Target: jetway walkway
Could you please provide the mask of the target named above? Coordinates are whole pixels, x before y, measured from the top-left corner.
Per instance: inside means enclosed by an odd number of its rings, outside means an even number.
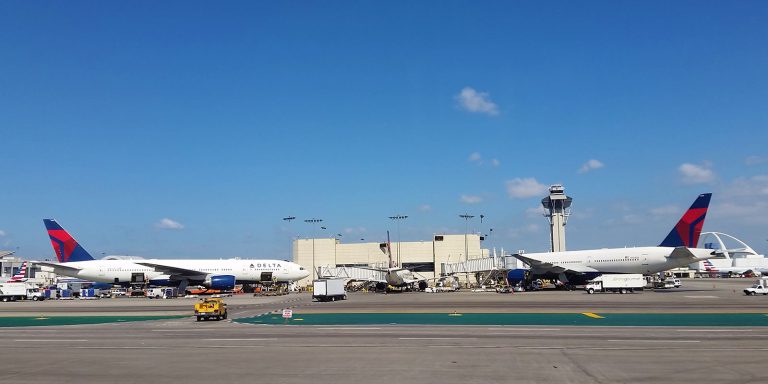
[[[493,256],[485,258],[473,259],[462,262],[454,263],[441,263],[441,275],[465,274],[470,273],[488,272],[500,270],[529,269],[529,266],[513,256],[506,255],[504,256]]]
[[[318,275],[322,278],[342,278],[347,280],[364,281],[384,281],[386,273],[383,271],[358,267],[340,266],[342,267],[320,266],[318,269]]]

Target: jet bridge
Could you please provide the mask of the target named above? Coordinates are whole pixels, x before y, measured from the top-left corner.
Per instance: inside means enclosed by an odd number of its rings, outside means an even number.
[[[454,275],[458,276],[465,275],[468,282],[470,274],[474,276],[478,285],[486,285],[489,281],[503,278],[513,285],[522,280],[529,267],[518,259],[508,255],[502,256],[495,255],[490,257],[475,259],[454,263],[441,263],[441,275],[444,276]]]
[[[386,273],[380,270],[359,267],[345,266],[333,267],[335,266],[320,266],[318,269],[318,275],[321,278],[342,278],[348,281],[352,280],[359,281],[384,281]]]

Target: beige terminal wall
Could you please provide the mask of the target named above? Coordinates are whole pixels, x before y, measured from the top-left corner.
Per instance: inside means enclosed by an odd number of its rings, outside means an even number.
[[[349,265],[380,267],[386,267],[388,262],[388,256],[381,250],[379,242],[346,243],[334,238],[317,238],[313,239],[294,239],[292,249],[293,261],[311,270],[323,266],[336,266]],[[429,241],[405,242],[399,243],[399,259],[401,264],[430,264],[434,272],[417,272],[423,276],[429,279],[440,275],[440,263],[456,263],[467,259],[474,259],[488,256],[488,249],[481,249],[481,236],[477,234],[435,235]],[[391,242],[393,261],[398,262],[398,242]],[[300,281],[300,285],[310,285],[314,275]],[[465,240],[467,250],[465,253]]]

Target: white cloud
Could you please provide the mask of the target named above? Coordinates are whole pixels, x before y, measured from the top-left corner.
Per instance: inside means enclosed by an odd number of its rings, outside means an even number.
[[[724,188],[721,196],[727,199],[734,200],[745,200],[744,197],[768,196],[768,175],[757,175],[747,178],[737,178],[732,181],[726,186]]]
[[[680,213],[685,212],[677,206],[673,205],[667,205],[659,207],[653,208],[650,211],[651,215],[657,217],[664,217],[677,214],[682,214]]]
[[[703,184],[710,183],[715,180],[715,173],[710,168],[711,164],[707,163],[700,165],[685,163],[678,168],[678,170],[683,177],[683,183],[688,184]]]
[[[471,154],[470,155],[467,160],[470,162],[475,164],[479,166],[484,166],[482,165],[488,164],[493,167],[497,167],[501,164],[499,160],[494,158],[487,162],[484,160],[479,152],[475,152]]]
[[[431,211],[432,208],[431,205],[427,204],[423,204],[419,206],[418,209],[421,212],[426,212]]]
[[[506,233],[508,237],[515,238],[520,238],[524,236],[526,237],[529,235],[539,233],[541,228],[539,224],[530,223],[522,227],[508,229]]]
[[[588,172],[592,170],[599,169],[604,167],[604,163],[603,163],[598,160],[594,159],[589,159],[586,163],[582,165],[578,171],[578,173],[584,173]]]
[[[345,234],[362,234],[366,233],[367,229],[364,227],[353,227],[349,228],[345,228],[344,231]]]
[[[547,192],[548,188],[546,185],[541,184],[534,178],[516,178],[506,182],[506,186],[507,192],[510,198],[527,198],[539,196],[543,196]]]
[[[0,237],[2,237],[6,236],[6,232],[2,230],[0,230]]]
[[[184,228],[184,225],[178,222],[168,218],[164,218],[155,224],[155,228],[163,229],[180,230]]]
[[[464,203],[471,204],[477,204],[482,202],[483,201],[482,197],[478,196],[470,195],[462,195],[460,200]]]
[[[622,223],[629,224],[635,224],[643,222],[643,218],[638,215],[634,214],[627,214],[629,215],[624,215],[621,219]]]
[[[525,214],[526,218],[538,218],[542,217],[545,213],[545,211],[543,207],[542,206],[539,206],[535,207],[526,209]]]
[[[498,106],[490,100],[488,93],[478,92],[470,87],[466,87],[461,90],[461,92],[455,97],[461,108],[470,112],[487,114],[493,116],[498,114]]]
[[[745,164],[749,166],[758,165],[766,163],[768,163],[768,157],[760,156],[748,156],[745,160]]]

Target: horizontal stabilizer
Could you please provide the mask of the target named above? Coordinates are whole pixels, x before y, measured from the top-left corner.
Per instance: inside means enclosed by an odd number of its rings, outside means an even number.
[[[57,263],[38,261],[31,261],[32,264],[34,264],[51,268],[54,268],[54,270],[63,271],[59,274],[72,275],[76,275],[82,269],[69,266],[65,266]]]

